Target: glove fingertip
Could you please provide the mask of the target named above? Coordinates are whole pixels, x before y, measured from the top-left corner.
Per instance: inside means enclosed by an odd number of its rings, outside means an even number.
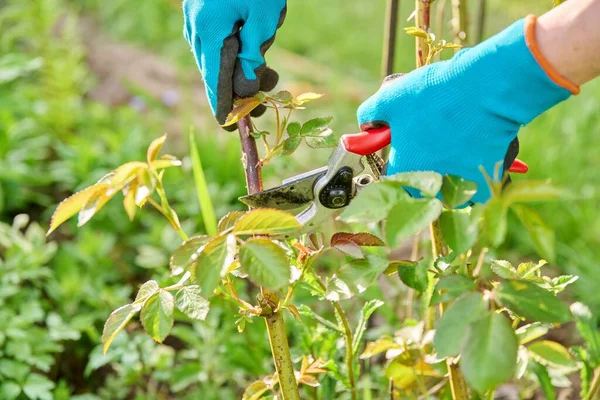
[[[273,90],[277,85],[279,81],[279,74],[274,70],[272,68],[266,67],[260,79],[260,90],[267,92]]]
[[[263,104],[262,104],[258,106],[250,113],[251,117],[253,117],[257,118],[261,116],[267,111],[267,107]]]

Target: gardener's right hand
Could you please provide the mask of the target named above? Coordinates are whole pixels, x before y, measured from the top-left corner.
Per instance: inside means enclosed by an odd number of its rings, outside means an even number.
[[[363,129],[382,124],[390,126],[392,134],[388,174],[416,171],[434,171],[443,175],[452,174],[477,183],[478,190],[472,201],[487,202],[491,194],[480,168],[493,175],[496,164],[504,162],[504,168],[509,167],[517,152],[507,155],[510,144],[514,142],[520,128],[551,107],[579,91],[578,87],[559,75],[538,51],[535,36],[535,16],[516,23],[501,33],[472,48],[461,51],[450,60],[423,67],[385,85],[358,109],[358,119]]]
[[[253,96],[260,90],[268,91],[274,88],[278,79],[277,74],[266,67],[264,55],[274,41],[276,32],[283,22],[286,14],[286,0],[183,0],[184,21],[184,36],[190,45],[205,82],[207,95],[213,112],[219,123],[223,124],[232,108],[234,94],[243,97]]]

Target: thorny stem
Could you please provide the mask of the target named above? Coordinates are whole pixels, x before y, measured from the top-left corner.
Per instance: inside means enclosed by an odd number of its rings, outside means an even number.
[[[273,306],[273,312],[269,315],[265,317],[270,345],[282,395],[284,400],[300,400],[299,393],[288,343],[282,311],[278,306],[280,301],[279,296],[277,292],[271,292],[265,289],[261,289],[264,299]],[[255,140],[252,134],[252,125],[250,116],[247,116],[238,122],[238,128],[242,149],[242,157],[243,165],[245,170],[246,182],[248,194],[254,194],[262,190],[262,186],[261,165]]]
[[[453,400],[469,400],[468,391],[466,383],[453,358],[447,358],[447,364],[452,395]],[[430,22],[430,12],[431,0],[416,0],[415,11],[415,26],[429,32]],[[433,260],[440,256],[444,256],[448,254],[448,249],[443,239],[440,228],[439,221],[435,221],[430,226],[432,245],[432,250]],[[427,60],[427,54],[429,47],[423,38],[416,37],[417,68],[423,66],[424,60]],[[460,10],[460,0],[453,0],[453,6],[457,1]],[[440,315],[444,310],[444,306],[440,305]]]
[[[595,370],[594,376],[592,382],[590,386],[589,395],[586,400],[593,400],[598,392],[600,388],[600,367]]]

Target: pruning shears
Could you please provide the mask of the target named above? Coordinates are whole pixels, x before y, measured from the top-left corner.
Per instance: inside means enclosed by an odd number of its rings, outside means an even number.
[[[302,233],[310,233],[339,210],[349,205],[352,200],[363,188],[379,180],[384,172],[386,162],[376,153],[391,144],[391,132],[389,127],[380,127],[366,130],[360,133],[343,135],[325,167],[320,168],[283,180],[282,185],[250,195],[242,197],[239,200],[253,208],[271,208],[293,212],[301,210],[295,217],[302,226]],[[527,165],[520,160],[514,159],[508,172],[517,173],[526,173],[528,169]]]

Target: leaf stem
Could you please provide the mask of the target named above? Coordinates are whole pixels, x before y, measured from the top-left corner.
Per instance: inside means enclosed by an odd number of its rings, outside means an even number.
[[[598,392],[600,388],[600,368],[597,368],[595,371],[592,382],[590,386],[589,395],[587,399],[588,400],[593,400]]]
[[[147,201],[155,208],[165,217],[182,239],[184,241],[188,241],[189,239],[188,237],[181,227],[177,220],[173,219],[172,215],[153,199],[150,196]],[[175,212],[172,210],[171,208],[171,212]]]
[[[285,328],[282,310],[279,306],[280,301],[278,293],[261,289],[263,296],[270,304],[274,306],[271,315],[265,316],[269,340],[282,395],[284,400],[300,400],[300,397],[295,375]],[[252,134],[252,124],[250,116],[247,116],[238,122],[238,128],[242,149],[242,161],[245,171],[246,182],[248,194],[254,194],[262,190],[261,164],[258,153],[256,142]]]
[[[346,345],[346,361],[348,372],[348,378],[350,386],[352,400],[356,400],[357,398],[356,384],[354,370],[353,336],[347,315],[338,301],[331,301],[332,305],[337,313],[339,318],[342,323],[344,330],[344,334]],[[315,282],[325,291],[326,289],[326,285],[319,277],[315,275]]]

